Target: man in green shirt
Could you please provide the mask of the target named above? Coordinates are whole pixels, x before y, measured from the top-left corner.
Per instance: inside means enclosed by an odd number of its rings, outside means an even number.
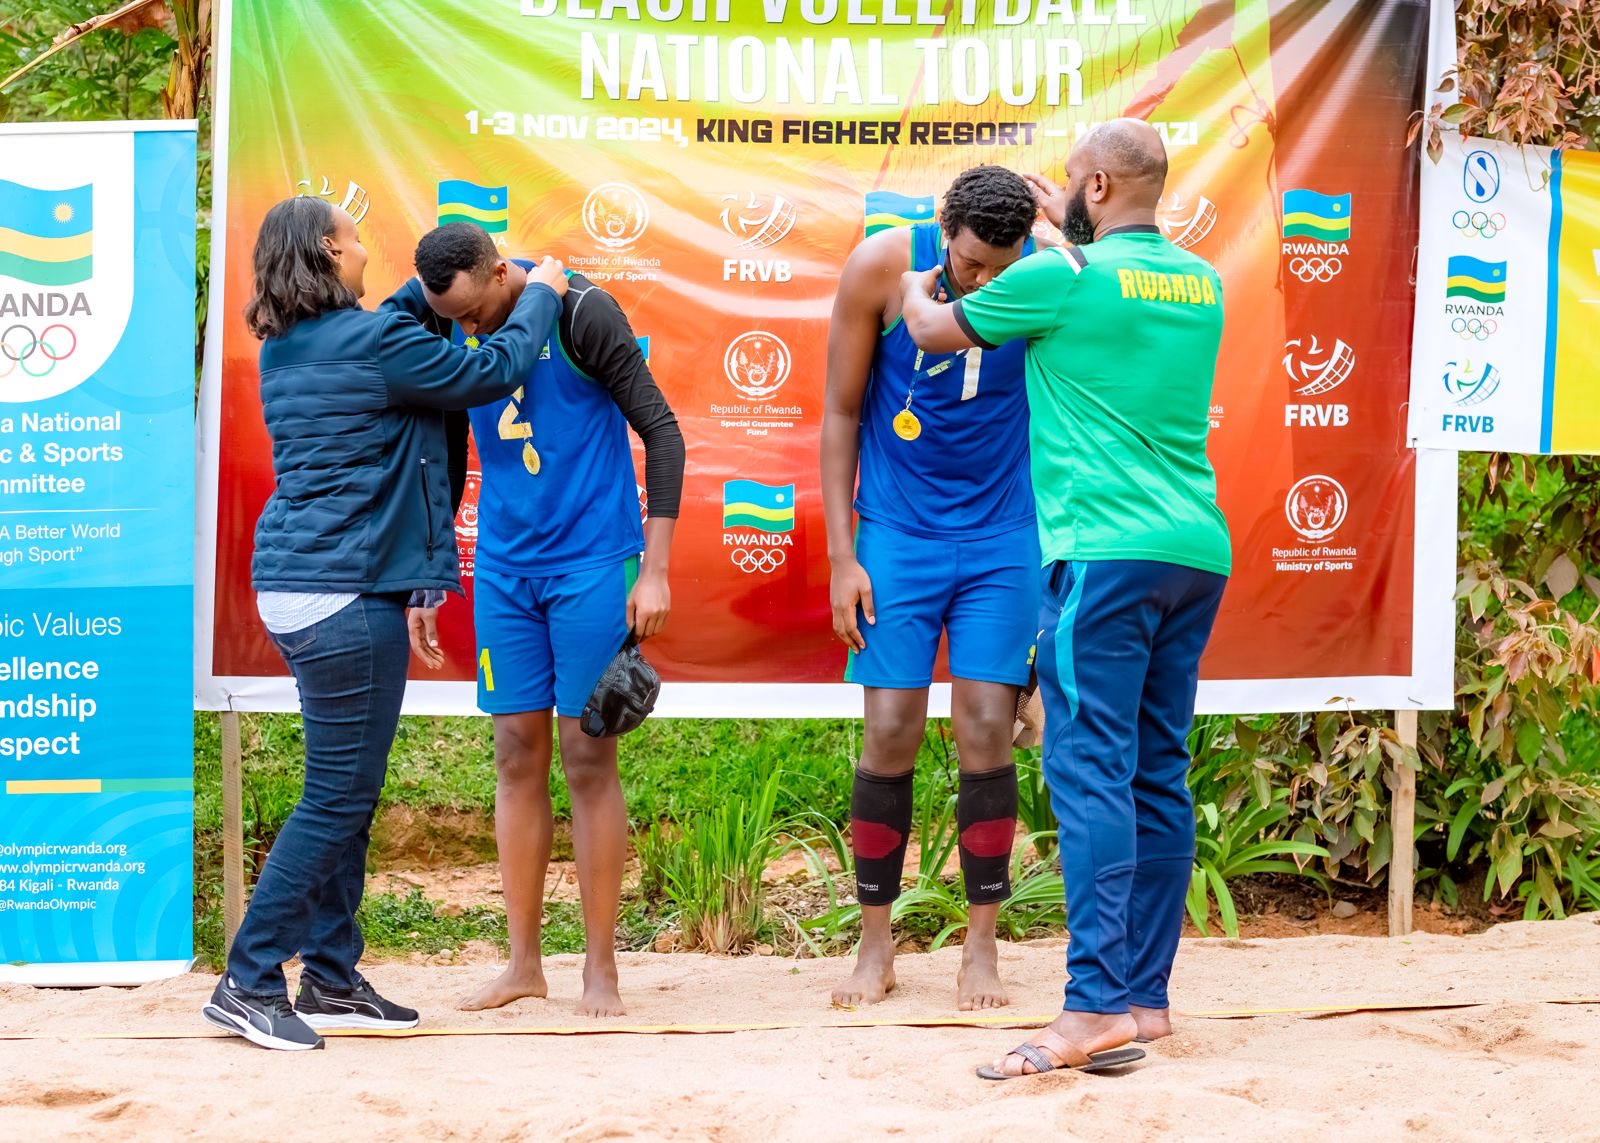
[[[1133,1062],[1144,1054],[1121,1045],[1169,1035],[1167,984],[1177,947],[1194,850],[1193,810],[1185,778],[1199,667],[1231,565],[1231,544],[1206,453],[1212,387],[1223,322],[1222,283],[1212,266],[1166,241],[1154,220],[1167,172],[1165,149],[1155,129],[1138,120],[1116,120],[1088,132],[1066,161],[1067,189],[1031,177],[1040,205],[1073,245],[1024,257],[987,285],[947,306],[935,302],[932,274],[905,274],[903,313],[909,334],[925,352],[946,352],[1026,338],[1031,464],[1045,579],[1037,671],[1046,709],[1044,767],[1059,827],[1070,941],[1064,1012],[1048,1029],[978,1074],[999,1080],[1064,1067],[1095,1069]]]

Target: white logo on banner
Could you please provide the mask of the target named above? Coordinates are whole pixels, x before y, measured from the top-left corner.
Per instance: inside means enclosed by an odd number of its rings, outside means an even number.
[[[1323,474],[1305,477],[1290,488],[1285,503],[1285,512],[1289,523],[1297,533],[1308,541],[1319,542],[1330,539],[1344,522],[1348,511],[1348,496],[1341,483]]]
[[[456,529],[458,540],[464,544],[475,543],[479,533],[479,496],[482,480],[481,472],[470,468],[466,474],[463,494],[458,514]]]
[[[775,571],[786,562],[786,552],[781,548],[745,547],[734,547],[729,552],[731,562],[746,574],[769,573]]]
[[[1350,377],[1355,364],[1355,354],[1352,348],[1341,339],[1336,339],[1332,348],[1324,349],[1314,335],[1308,348],[1299,337],[1286,342],[1282,364],[1292,383],[1296,385],[1296,393],[1303,396],[1319,395],[1336,389]]]
[[[1212,230],[1217,220],[1217,208],[1203,193],[1191,205],[1179,194],[1174,194],[1169,201],[1164,201],[1160,224],[1165,234],[1179,249],[1189,249],[1204,239]]]
[[[354,223],[361,224],[370,209],[370,196],[366,189],[352,180],[348,180],[343,197],[337,204],[337,208],[350,214]],[[308,178],[297,181],[295,187],[296,195],[321,198],[332,203],[336,192],[332,182],[324,174],[320,179],[320,189],[313,189],[313,180]]]
[[[622,250],[634,244],[645,232],[649,223],[649,208],[644,196],[625,183],[607,183],[594,188],[585,199],[582,208],[582,220],[586,230],[592,239],[609,250]]]
[[[1319,282],[1323,283],[1330,282],[1342,272],[1343,266],[1342,260],[1337,257],[1296,257],[1289,264],[1289,270],[1301,281],[1307,283]]]
[[[792,355],[783,341],[774,335],[763,331],[752,331],[737,338],[727,347],[724,359],[725,374],[732,385],[743,396],[750,399],[762,399],[775,394],[787,380],[792,366]]]
[[[39,213],[11,245],[23,244],[13,265],[15,277],[0,270],[0,403],[38,402],[68,392],[88,380],[107,362],[123,338],[133,301],[134,233],[134,134],[96,135],[92,140],[27,135],[9,136],[0,142],[0,171],[39,204]],[[23,220],[0,218],[0,227],[18,231]],[[81,211],[87,194],[89,217],[85,226]],[[49,258],[33,257],[27,252],[48,250]],[[61,239],[49,232],[58,227],[70,235]]]
[[[728,234],[740,240],[735,249],[752,250],[765,249],[782,240],[793,228],[797,217],[795,205],[778,193],[768,199],[751,192],[747,195],[727,194],[721,200],[723,206],[719,216],[722,226]]]

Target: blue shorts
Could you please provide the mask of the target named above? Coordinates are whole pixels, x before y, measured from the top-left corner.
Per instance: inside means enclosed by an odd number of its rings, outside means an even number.
[[[911,535],[863,518],[856,535],[856,557],[871,579],[876,621],[871,627],[858,612],[858,621],[867,649],[850,653],[844,680],[872,687],[917,690],[931,685],[941,631],[948,631],[950,673],[957,678],[1021,686],[1028,682],[1037,632],[1042,574],[1037,529],[1033,524],[1011,532],[975,540],[932,539]]]
[[[638,559],[630,558],[622,562],[555,576],[529,579],[477,567],[474,584],[474,616],[478,653],[478,706],[488,714],[512,714],[555,709],[560,716],[579,717],[603,671],[621,647],[627,635],[627,600],[637,576]]]

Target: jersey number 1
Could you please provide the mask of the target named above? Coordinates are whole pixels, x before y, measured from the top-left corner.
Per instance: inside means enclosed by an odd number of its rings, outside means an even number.
[[[965,401],[973,398],[977,395],[982,363],[982,357],[983,351],[981,347],[974,346],[966,352],[965,363],[961,400]]]

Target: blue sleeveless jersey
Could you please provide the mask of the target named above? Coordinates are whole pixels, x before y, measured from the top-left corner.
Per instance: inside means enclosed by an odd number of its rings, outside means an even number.
[[[862,407],[857,514],[905,533],[940,539],[983,538],[1023,528],[1035,520],[1028,451],[1028,411],[1024,376],[1025,341],[1018,339],[995,350],[972,349],[955,354],[923,354],[899,320],[879,338]],[[912,269],[922,271],[944,263],[943,235],[938,222],[912,225]],[[894,418],[906,408],[907,391],[914,385],[910,409],[922,426],[917,440],[905,441],[894,431]],[[1034,251],[1030,238],[1023,254]]]
[[[527,578],[549,577],[620,562],[643,551],[643,530],[627,421],[606,387],[585,374],[569,359],[555,328],[523,387],[509,399],[472,409],[469,415],[482,471],[476,564],[496,572]],[[531,471],[529,448],[537,455],[537,474]]]

